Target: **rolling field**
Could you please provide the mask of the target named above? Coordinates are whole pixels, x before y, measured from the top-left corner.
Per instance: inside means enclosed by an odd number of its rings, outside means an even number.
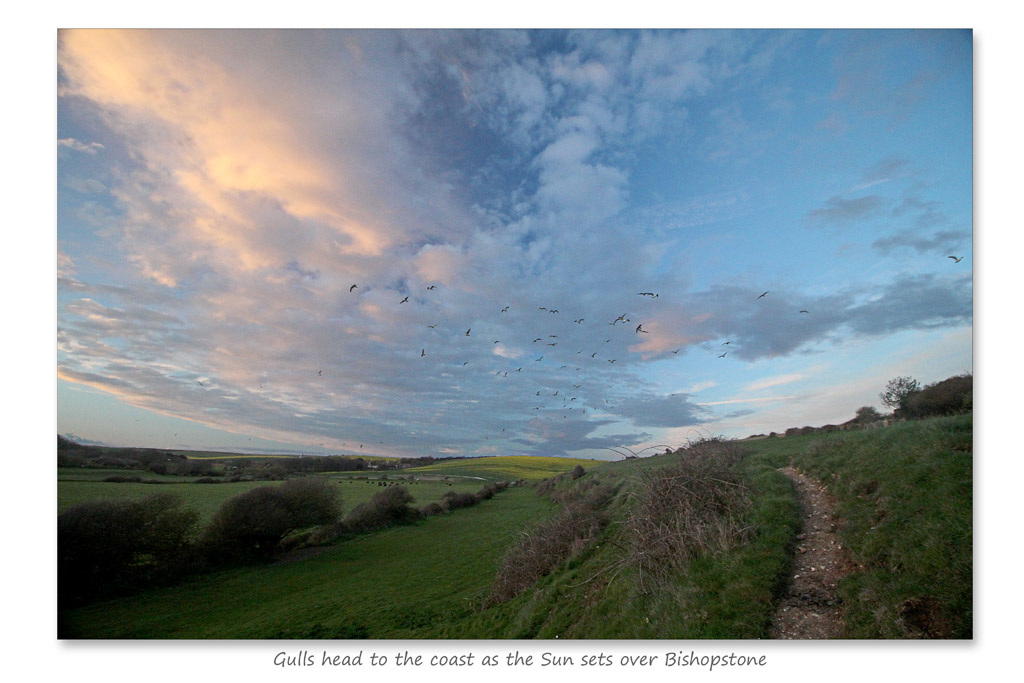
[[[503,551],[529,523],[551,512],[555,507],[526,488],[512,488],[479,505],[338,544],[305,561],[239,569],[207,575],[184,584],[61,613],[59,629],[60,637],[77,638],[241,639],[246,638],[351,638],[396,639],[428,637],[439,628],[471,639],[475,634],[458,626],[475,613],[487,591]]]
[[[477,492],[487,480],[534,479],[530,485],[512,487],[470,507],[350,538],[283,561],[204,574],[181,584],[60,612],[61,638],[316,639],[549,639],[765,639],[780,595],[788,580],[801,527],[801,510],[792,483],[778,469],[791,464],[825,483],[838,500],[837,532],[859,568],[840,580],[838,589],[847,606],[843,638],[972,638],[973,629],[973,418],[970,414],[898,424],[881,429],[736,442],[745,451],[736,468],[750,500],[739,519],[745,530],[741,542],[698,554],[655,582],[636,561],[651,547],[630,523],[649,483],[673,476],[682,459],[678,454],[615,462],[578,461],[554,458],[494,458],[453,461],[387,474],[388,480],[407,487],[420,507],[450,491]],[[508,555],[533,534],[542,539],[533,552],[545,552],[559,541],[537,534],[563,517],[569,503],[603,488],[613,491],[602,505],[587,510],[606,518],[593,537],[576,537],[569,552],[532,578],[524,590],[496,601],[488,599],[509,556],[514,567],[530,563],[531,555]],[[62,497],[100,491],[105,494],[180,490],[192,506],[215,510],[214,496],[228,493],[231,484],[111,484],[94,481],[62,481]],[[377,482],[358,478],[380,473],[333,473],[346,510],[384,489]],[[580,478],[567,475],[577,463],[586,469]]]
[[[586,469],[602,465],[602,461],[551,457],[517,456],[495,456],[487,457],[448,461],[402,471],[407,474],[440,475],[487,481],[498,481],[502,480],[515,481],[521,479],[533,480],[554,476],[568,471],[580,464]]]
[[[122,475],[136,475],[140,473],[126,470],[107,470],[93,471],[75,469],[68,475],[60,474],[58,478],[57,495],[58,513],[73,505],[94,501],[116,501],[142,498],[158,493],[170,493],[181,497],[187,506],[200,513],[200,524],[208,522],[225,501],[241,493],[260,486],[275,486],[281,482],[229,482],[213,484],[199,484],[169,475],[160,476],[144,473],[143,478],[165,481],[167,483],[153,484],[129,482],[103,482],[103,478],[114,473]],[[416,504],[421,506],[440,499],[447,491],[474,493],[484,484],[477,480],[456,480],[449,482],[433,479],[395,482],[406,486],[415,498]],[[374,494],[382,490],[376,479],[368,480],[341,475],[325,475],[337,481],[343,511],[347,512],[360,503],[370,500]],[[363,473],[355,476],[367,476]]]

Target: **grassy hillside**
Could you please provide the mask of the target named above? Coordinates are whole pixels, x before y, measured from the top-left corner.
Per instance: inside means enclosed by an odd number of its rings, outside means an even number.
[[[839,533],[863,570],[848,576],[840,587],[847,609],[846,638],[972,638],[973,628],[973,422],[971,414],[902,423],[886,429],[845,433],[842,437],[819,440],[795,455],[794,464],[824,481],[839,500],[839,514],[845,521]]]
[[[764,638],[789,572],[802,517],[792,484],[777,468],[791,464],[826,483],[839,500],[840,535],[862,569],[846,577],[839,586],[846,608],[845,638],[970,638],[972,631],[972,418],[968,415],[904,423],[873,430],[710,444],[709,449],[606,464],[584,460],[582,476],[569,473],[578,462],[562,459],[487,458],[441,463],[400,474],[441,479],[406,484],[421,504],[456,487],[474,491],[481,480],[453,478],[532,479],[530,485],[511,488],[475,505],[340,542],[307,559],[217,572],[186,583],[61,613],[61,637],[104,638],[410,638],[745,639]],[[339,484],[346,504],[379,490],[376,484],[355,480]]]
[[[460,623],[473,616],[484,598],[501,553],[531,521],[552,511],[553,507],[527,488],[512,488],[477,506],[346,541],[304,561],[219,572],[185,584],[62,613],[59,632],[64,638],[357,638],[390,639],[420,638],[438,622],[470,639],[474,632],[460,629]]]

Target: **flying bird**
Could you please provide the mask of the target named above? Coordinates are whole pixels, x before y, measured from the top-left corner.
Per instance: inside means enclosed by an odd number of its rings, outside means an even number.
[[[727,345],[731,344],[731,341],[727,341],[722,344],[723,345]]]
[[[635,331],[637,333],[648,333],[648,331],[642,329],[642,324],[638,325]]]
[[[421,357],[424,357],[425,355],[425,349],[421,349]]]
[[[428,290],[432,290],[436,289],[436,285],[432,285],[425,288]]]
[[[356,284],[352,284],[349,291],[350,291],[350,293],[357,288],[357,286]]]
[[[409,297],[407,296],[398,303],[402,304],[405,303],[408,301]]]
[[[503,313],[507,312],[509,310],[509,306],[505,306],[501,311]]]
[[[465,336],[470,336],[471,327],[470,329],[467,329],[466,333],[465,331]]]
[[[539,341],[542,341],[543,338],[537,338],[533,340],[533,343],[535,343]]]
[[[721,358],[724,358],[727,354],[727,353],[728,352],[724,353],[717,357]]]
[[[679,354],[678,353],[680,349],[675,349],[677,350],[673,350],[671,353],[675,354]]]
[[[648,296],[654,298],[658,297],[658,294],[651,292],[641,292],[637,295],[644,296]]]
[[[432,325],[428,325],[428,329],[429,328],[433,329],[436,328],[436,324],[430,324]]]
[[[799,313],[803,314],[807,314],[810,312],[806,310],[800,310]]]
[[[756,298],[759,299],[764,298],[768,292],[769,291],[766,291]]]
[[[962,259],[964,257],[960,257],[952,256],[952,255],[947,257],[950,259],[953,259],[955,263],[959,263]]]

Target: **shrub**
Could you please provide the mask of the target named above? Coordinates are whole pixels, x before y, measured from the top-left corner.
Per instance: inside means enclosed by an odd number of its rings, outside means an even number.
[[[445,510],[441,504],[437,502],[431,502],[420,509],[420,514],[424,517],[442,514]]]
[[[337,520],[340,508],[337,489],[326,480],[310,478],[288,481],[278,486],[264,486],[252,489],[228,500],[219,509],[204,534],[204,545],[211,556],[222,561],[232,561],[270,557],[278,551],[281,540],[292,531],[316,525],[329,524]]]
[[[606,516],[595,510],[578,505],[566,509],[559,515],[539,525],[506,553],[486,601],[488,605],[500,604],[511,599],[531,586],[539,579],[590,545],[608,521]]]
[[[652,579],[655,585],[680,569],[693,558],[730,549],[745,537],[744,515],[751,503],[751,496],[736,465],[742,456],[742,448],[733,442],[713,439],[692,444],[685,449],[677,465],[648,475],[625,523],[628,543],[628,562],[638,569],[641,592],[650,592]]]
[[[140,500],[91,502],[73,506],[58,515],[58,594],[60,603],[65,603],[116,595],[144,584],[171,577],[188,567],[193,535],[199,516],[195,511],[185,508],[182,500],[170,494],[158,494]]]
[[[344,518],[344,528],[351,533],[359,533],[381,528],[395,524],[410,522],[420,518],[420,512],[410,505],[415,499],[405,486],[392,486],[374,495],[370,501],[358,505]]]
[[[952,415],[969,411],[972,405],[973,387],[973,376],[968,374],[954,377],[929,385],[908,398],[905,407],[906,413],[911,417],[922,417]]]
[[[474,494],[462,492],[449,491],[442,496],[441,505],[447,510],[452,510],[471,506],[476,504],[478,500]]]
[[[574,480],[578,479],[584,475],[585,471],[582,465],[578,464],[571,470],[571,478]]]

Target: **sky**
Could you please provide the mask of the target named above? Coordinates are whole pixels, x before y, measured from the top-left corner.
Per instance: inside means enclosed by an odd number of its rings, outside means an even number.
[[[925,384],[973,371],[973,36],[970,30],[60,30],[57,41],[56,430],[84,442],[145,447],[402,456],[540,455],[616,459],[626,452],[651,453],[709,436],[738,437],[848,421],[862,405],[885,410],[878,396],[890,378],[909,375]]]

